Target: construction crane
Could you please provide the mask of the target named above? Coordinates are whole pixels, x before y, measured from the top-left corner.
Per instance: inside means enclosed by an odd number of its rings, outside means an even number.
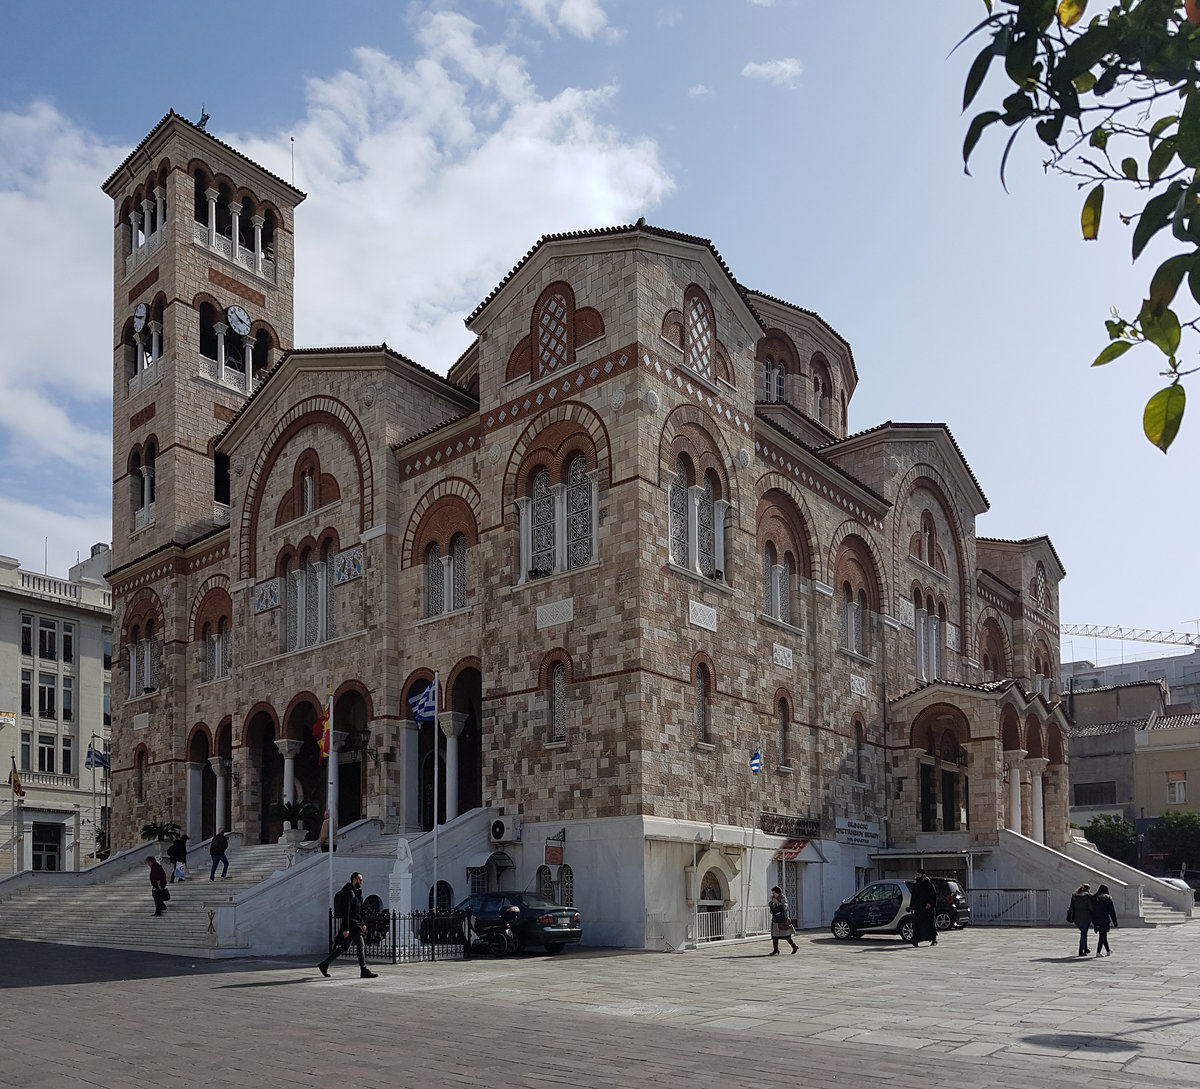
[[[1117,626],[1083,625],[1062,625],[1059,632],[1063,635],[1086,636],[1108,639],[1200,647],[1200,634],[1194,634],[1129,628]]]

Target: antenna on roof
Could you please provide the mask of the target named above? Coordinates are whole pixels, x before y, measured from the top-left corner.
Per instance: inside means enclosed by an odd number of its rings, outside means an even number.
[[[295,140],[294,136],[290,136],[291,162],[291,183],[294,187],[295,178],[294,169],[294,146]]]
[[[196,126],[202,131],[206,131],[206,125],[210,118],[209,114],[202,103],[202,110],[200,118]]]

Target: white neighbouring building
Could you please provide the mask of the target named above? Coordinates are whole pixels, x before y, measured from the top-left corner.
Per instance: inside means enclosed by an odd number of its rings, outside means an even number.
[[[111,595],[103,576],[110,562],[108,545],[94,545],[89,558],[73,566],[65,579],[22,569],[16,559],[0,555],[0,748],[6,779],[15,760],[25,797],[15,801],[11,786],[0,787],[0,877],[23,870],[47,871],[76,870],[92,863],[102,831],[107,782],[105,770],[85,768],[89,744],[105,753],[109,737],[112,638]]]

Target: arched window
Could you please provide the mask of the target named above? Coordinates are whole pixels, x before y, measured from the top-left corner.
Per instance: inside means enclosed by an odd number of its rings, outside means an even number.
[[[702,742],[710,742],[711,718],[711,686],[708,668],[703,663],[696,666],[694,685],[694,696],[695,706],[694,711],[696,735],[697,739]]]
[[[458,533],[450,541],[450,607],[454,610],[465,608],[466,604],[466,592],[467,578],[466,574],[467,552],[467,540],[464,534]]]
[[[530,479],[528,496],[517,500],[521,537],[521,583],[528,578],[539,578],[585,567],[596,560],[597,481],[584,454],[568,456],[564,467],[553,475],[548,467],[537,468]]]
[[[432,542],[426,552],[425,566],[426,586],[426,603],[425,616],[430,617],[440,615],[443,611],[444,574],[438,542]]]
[[[698,485],[690,487],[691,469],[686,457],[680,456],[676,463],[676,471],[670,482],[668,492],[668,506],[670,549],[670,562],[711,579],[725,579],[726,572],[725,519],[730,503],[719,498],[722,485],[715,471],[709,470]]]
[[[790,711],[787,701],[781,698],[778,702],[777,709],[777,726],[780,750],[780,763],[784,766],[790,766],[791,760],[790,731]]]
[[[715,560],[715,545],[716,533],[714,504],[716,495],[714,486],[713,473],[705,473],[702,495],[699,497],[697,519],[698,564],[700,572],[708,578],[714,578],[716,573]]]
[[[566,516],[567,546],[567,564],[569,570],[585,566],[591,562],[593,557],[593,486],[587,468],[587,462],[584,456],[580,455],[572,459],[568,468],[567,481],[567,512]]]
[[[146,750],[142,749],[138,751],[135,762],[135,801],[140,802],[145,802],[146,798],[145,787],[145,775],[147,760]]]
[[[677,462],[675,475],[672,479],[669,490],[670,530],[670,557],[672,562],[682,567],[688,566],[690,549],[688,508],[689,490],[689,476],[686,462],[681,457]]]
[[[540,865],[537,871],[537,880],[538,894],[545,899],[550,900],[554,900],[554,895],[555,891],[553,877],[549,866],[545,865]]]
[[[320,555],[311,550],[305,550],[295,565],[289,561],[284,564],[285,593],[285,649],[289,651],[313,646],[332,637],[332,628],[331,545],[326,544],[324,552]]]
[[[532,528],[533,539],[531,573],[535,577],[542,577],[554,573],[556,560],[555,503],[551,487],[549,470],[542,468],[534,475],[531,493],[533,515]]]
[[[711,377],[716,338],[712,311],[706,299],[697,292],[692,292],[685,301],[686,360],[688,366],[697,374],[707,378]]]
[[[861,655],[863,646],[862,629],[862,624],[864,609],[849,582],[845,582],[843,586],[843,646],[847,649]]]
[[[302,473],[301,488],[301,514],[311,513],[315,509],[316,503],[316,497],[314,477],[312,469],[307,469]]]
[[[567,716],[566,671],[564,663],[558,662],[551,669],[549,677],[549,698],[551,733],[550,741],[561,742],[567,740],[566,720]]]
[[[865,768],[865,732],[861,722],[855,720],[854,727],[854,756],[855,778],[857,782],[862,783],[866,781]]]
[[[764,548],[763,557],[763,575],[764,613],[769,616],[776,616],[776,588],[777,584],[775,575],[776,559],[775,546],[768,541]]]
[[[563,864],[559,869],[559,903],[564,906],[574,906],[574,892],[573,871],[569,864]]]
[[[453,905],[453,893],[451,885],[447,882],[439,880],[436,886],[436,897],[434,888],[430,887],[428,893],[428,910],[442,912],[450,911]]]

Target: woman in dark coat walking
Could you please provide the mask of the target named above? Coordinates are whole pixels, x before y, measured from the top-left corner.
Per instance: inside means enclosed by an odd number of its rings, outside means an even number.
[[[770,934],[773,946],[772,955],[779,955],[779,942],[781,938],[786,940],[790,946],[793,954],[799,950],[792,937],[794,929],[790,915],[790,906],[786,897],[779,886],[774,886],[771,891],[768,907],[771,915],[771,927]]]
[[[1079,930],[1080,937],[1078,955],[1085,956],[1089,954],[1088,943],[1088,936],[1092,923],[1094,911],[1094,899],[1090,889],[1090,884],[1085,882],[1079,886],[1072,896],[1067,915],[1067,921],[1073,923]]]
[[[1108,943],[1108,932],[1110,927],[1114,928],[1118,926],[1114,905],[1107,885],[1102,884],[1097,889],[1093,903],[1093,925],[1098,935],[1096,956],[1111,955],[1111,950]]]
[[[170,882],[174,883],[178,874],[180,881],[184,880],[186,875],[187,847],[188,835],[184,834],[174,840],[168,848],[167,857],[172,864]],[[180,865],[184,866],[182,872],[176,869]]]
[[[932,944],[937,944],[936,913],[936,888],[926,875],[924,869],[919,869],[916,874],[916,879],[913,884],[911,898],[911,906],[913,913],[913,946],[918,948],[920,941],[928,941]]]

